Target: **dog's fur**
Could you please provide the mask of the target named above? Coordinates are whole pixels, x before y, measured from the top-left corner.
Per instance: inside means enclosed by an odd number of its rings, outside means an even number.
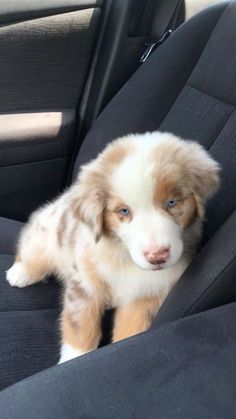
[[[217,164],[199,144],[182,140],[171,134],[154,132],[141,135],[130,135],[112,142],[97,158],[82,168],[77,181],[66,192],[53,202],[46,205],[34,213],[21,234],[15,263],[7,272],[7,279],[12,286],[23,287],[40,281],[49,273],[56,273],[64,282],[64,307],[61,318],[62,349],[60,362],[67,360],[97,348],[101,335],[101,318],[106,307],[116,307],[113,335],[113,342],[147,330],[153,317],[171,289],[191,261],[197,243],[200,237],[205,201],[217,190],[219,181]],[[161,250],[165,256],[153,261],[148,260],[146,254],[151,257]]]

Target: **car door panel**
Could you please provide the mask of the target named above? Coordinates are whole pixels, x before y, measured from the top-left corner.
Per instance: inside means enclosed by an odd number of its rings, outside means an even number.
[[[0,27],[0,55],[1,59],[0,72],[0,112],[9,112],[27,110],[55,109],[75,107],[80,99],[82,92],[98,24],[99,18],[99,10],[95,9],[84,10],[10,24]]]
[[[24,163],[66,157],[69,153],[72,144],[72,140],[75,129],[75,111],[72,109],[66,109],[58,111],[26,113],[0,114],[0,171],[3,166],[22,164]]]
[[[35,205],[38,206],[57,194],[64,182],[67,163],[67,158],[57,158],[55,159],[45,160],[36,162],[2,167],[0,168],[1,186],[1,210],[3,214],[7,214],[9,218],[17,220],[24,220],[26,215],[35,209]]]
[[[101,16],[101,1],[44,1],[39,4],[33,0],[21,3],[13,1],[6,3],[0,0],[0,162],[0,215],[22,220],[37,206],[58,193],[65,186],[66,170],[73,144],[77,122],[76,112],[82,97],[97,35]]]
[[[43,0],[39,2],[35,0],[7,0],[0,0],[0,186],[0,215],[24,221],[32,210],[57,194],[69,183],[76,154],[90,126],[108,102],[138,67],[141,55],[151,35],[152,21],[160,12],[165,0],[140,1],[128,0]],[[149,13],[151,8],[156,13]]]
[[[52,15],[69,12],[77,10],[90,9],[88,8],[101,7],[103,4],[103,0],[42,0],[39,2],[35,0],[27,0],[21,1],[13,0],[9,0],[6,2],[2,1],[0,2],[1,8],[0,23],[12,22],[36,17],[38,18],[44,16]]]

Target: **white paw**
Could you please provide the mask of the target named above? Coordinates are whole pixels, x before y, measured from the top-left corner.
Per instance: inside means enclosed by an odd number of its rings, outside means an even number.
[[[25,269],[23,264],[21,262],[17,262],[13,264],[13,265],[10,269],[6,271],[6,279],[12,287],[26,287],[26,286],[31,284],[32,282],[29,277],[28,277]]]
[[[58,364],[60,364],[75,358],[82,355],[86,353],[86,352],[75,348],[68,344],[63,344],[61,348],[61,356],[59,361]]]

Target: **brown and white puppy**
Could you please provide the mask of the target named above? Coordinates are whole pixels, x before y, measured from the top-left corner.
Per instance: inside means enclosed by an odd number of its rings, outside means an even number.
[[[23,287],[41,281],[48,273],[56,273],[64,282],[64,307],[61,317],[61,330],[62,342],[60,363],[97,348],[101,335],[101,318],[106,307],[116,307],[113,335],[113,342],[147,330],[157,311],[171,289],[191,261],[197,243],[200,237],[205,202],[217,190],[219,182],[217,164],[199,144],[182,140],[169,133],[154,132],[141,135],[130,135],[112,142],[97,158],[83,167],[75,184],[57,199],[36,211],[21,233],[15,263],[7,272],[7,280],[13,286]]]

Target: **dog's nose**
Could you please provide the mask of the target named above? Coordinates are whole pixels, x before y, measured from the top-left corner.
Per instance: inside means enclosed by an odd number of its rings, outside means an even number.
[[[167,260],[169,256],[170,252],[170,248],[162,247],[158,248],[157,246],[156,248],[152,248],[147,251],[144,252],[144,255],[147,261],[152,264],[158,264],[165,263]]]

